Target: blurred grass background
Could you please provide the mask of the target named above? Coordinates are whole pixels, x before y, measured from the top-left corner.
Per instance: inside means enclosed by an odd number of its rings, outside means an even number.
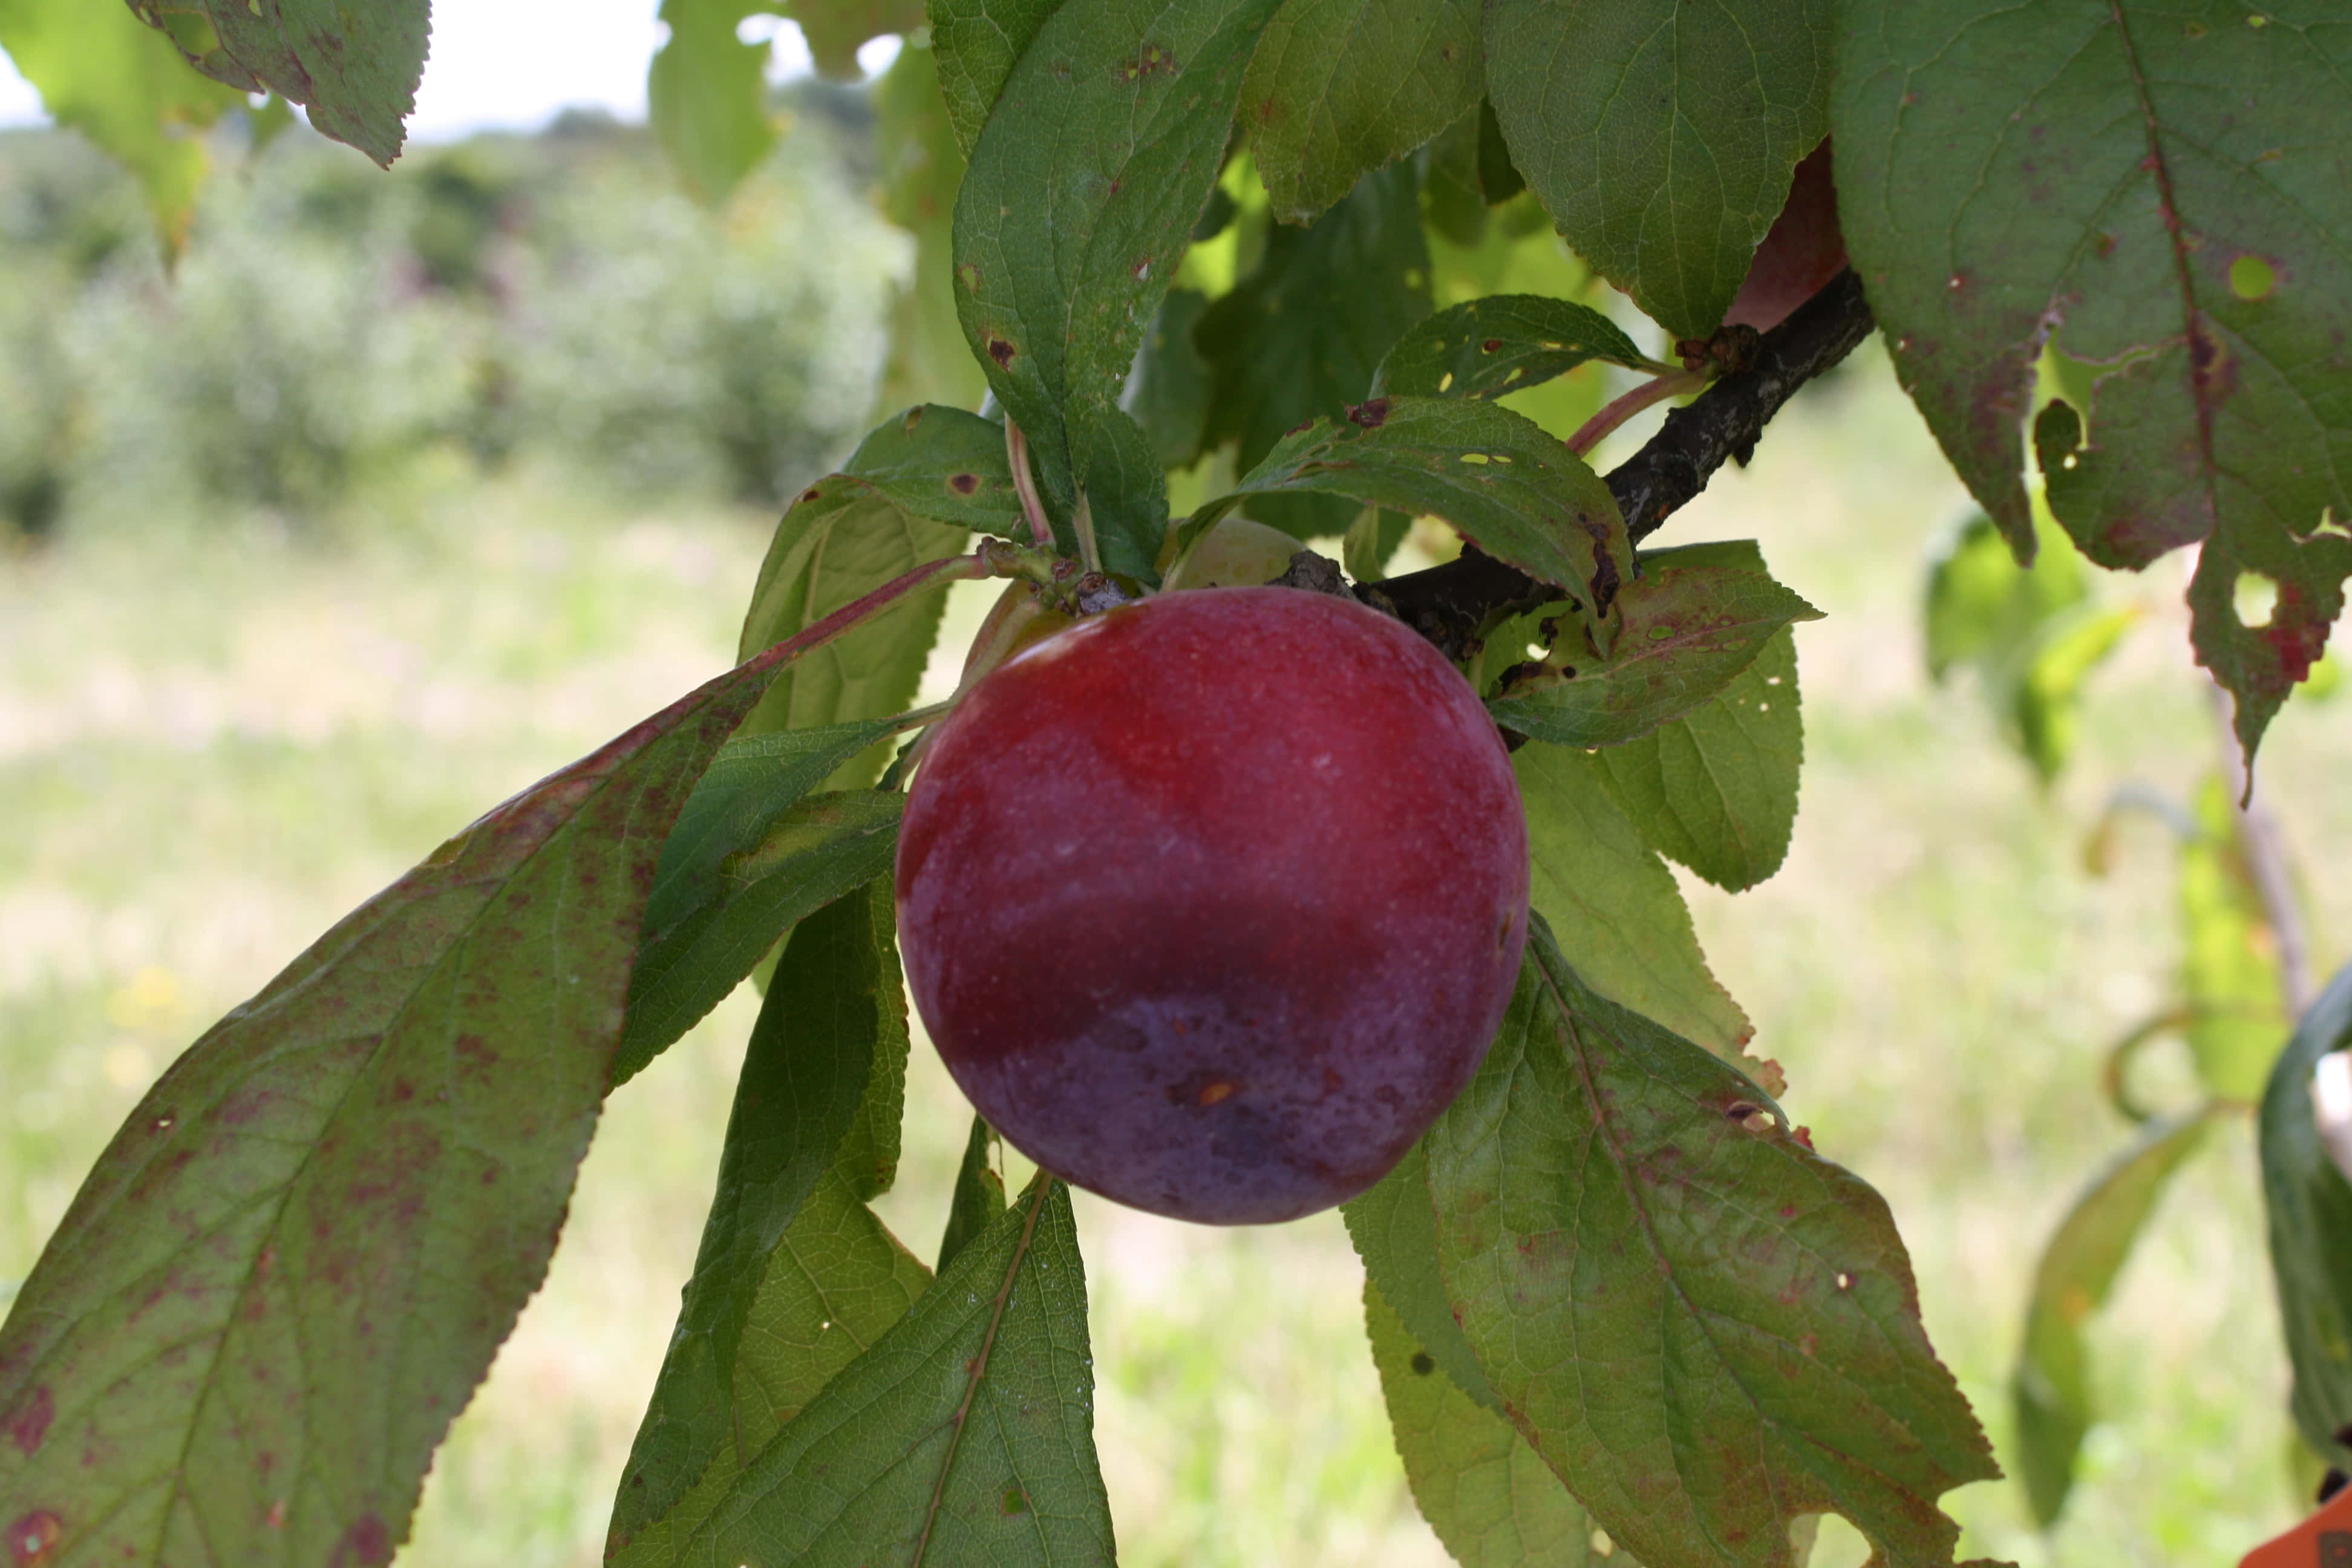
[[[799,130],[721,218],[688,204],[638,132],[594,120],[415,153],[390,177],[290,133],[226,182],[168,285],[132,194],[79,143],[42,133],[0,137],[0,1297],[24,1275],[111,1129],[174,1053],[327,926],[468,819],[725,666],[777,500],[836,457],[866,424],[882,317],[908,249],[866,200],[865,100],[812,86],[793,104]],[[1873,348],[1799,400],[1744,472],[1727,472],[1662,542],[1758,536],[1779,574],[1830,614],[1799,631],[1809,757],[1793,852],[1777,879],[1736,899],[1685,879],[1706,951],[1790,1077],[1790,1110],[1890,1198],[1916,1261],[1929,1331],[2003,1446],[2008,1379],[2036,1251],[2073,1193],[2129,1133],[2097,1091],[2100,1050],[2168,996],[2178,953],[2169,842],[2146,819],[2126,829],[2105,879],[2085,871],[2082,842],[2112,791],[2136,784],[2183,799],[2215,762],[2171,563],[2098,588],[2147,612],[2093,688],[2075,764],[2044,796],[1969,690],[1930,686],[1918,650],[1924,561],[1966,500]],[[1268,1230],[1202,1231],[1081,1199],[1100,1389],[1097,1436],[1128,1564],[1400,1566],[1444,1561],[1407,1496],[1360,1327],[1360,1271],[1335,1215]],[[436,1465],[406,1563],[456,1567],[594,1563],[611,1494],[689,1267],[751,1005],[739,994],[612,1102],[551,1277]],[[2094,1331],[2102,1407],[2067,1520],[2044,1539],[2010,1482],[1955,1493],[1967,1551],[2035,1564],[2225,1564],[2296,1513],[2284,1466],[2284,1382],[2249,1141],[2238,1128],[2187,1172]],[[2261,784],[2301,859],[2329,963],[2352,922],[2352,706],[2294,703],[2266,743]],[[878,1206],[919,1254],[935,1243],[969,1111],[919,1043],[901,1183]],[[960,587],[942,648],[959,651],[989,593]],[[1857,1542],[1826,1531],[1819,1564],[1854,1568]]]

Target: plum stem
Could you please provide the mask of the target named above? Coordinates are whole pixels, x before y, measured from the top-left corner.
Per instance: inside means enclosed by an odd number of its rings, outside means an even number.
[[[1685,370],[1669,370],[1640,384],[1607,405],[1566,440],[1567,447],[1580,457],[1585,456],[1632,416],[1665,399],[1703,389],[1708,379],[1702,374]]]
[[[1030,461],[1027,439],[1015,421],[1008,415],[1005,423],[1007,452],[1013,484],[1034,543],[1041,548],[1054,549],[1055,542],[1035,481]]]

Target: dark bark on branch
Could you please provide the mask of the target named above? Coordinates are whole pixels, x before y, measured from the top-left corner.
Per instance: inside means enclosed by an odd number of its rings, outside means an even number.
[[[1857,276],[1848,268],[1763,337],[1752,366],[1717,381],[1689,405],[1671,411],[1655,436],[1605,479],[1636,542],[1654,532],[1673,512],[1697,496],[1726,460],[1747,461],[1763,427],[1801,385],[1838,363],[1867,337],[1875,325]],[[1562,592],[1467,546],[1459,560],[1364,587],[1363,596],[1391,610],[1452,656],[1458,657],[1493,616],[1523,611],[1562,597]]]

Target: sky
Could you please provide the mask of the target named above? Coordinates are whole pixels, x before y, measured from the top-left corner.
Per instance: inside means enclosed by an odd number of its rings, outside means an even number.
[[[431,47],[409,132],[420,140],[448,140],[479,129],[537,129],[564,107],[599,107],[626,120],[644,118],[646,62],[667,30],[655,19],[659,0],[570,0],[559,9],[541,0],[447,0],[435,9]],[[749,19],[740,33],[748,43],[772,39],[770,75],[778,79],[809,71],[809,55],[796,26],[766,16]],[[38,95],[0,55],[0,126],[44,122]],[[886,63],[889,51],[877,39],[862,57],[870,68]]]

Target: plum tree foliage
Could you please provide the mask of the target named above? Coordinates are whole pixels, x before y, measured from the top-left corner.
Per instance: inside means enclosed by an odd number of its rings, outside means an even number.
[[[740,666],[467,826],[192,1045],[108,1145],[0,1329],[0,1521],[15,1563],[384,1563],[404,1539],[430,1458],[545,1270],[601,1102],[774,954],[678,1324],[614,1505],[607,1559],[622,1564],[1108,1563],[1115,1546],[1093,1444],[1084,1275],[1063,1178],[1202,1218],[1267,1218],[1339,1200],[1367,1270],[1367,1329],[1416,1499],[1465,1563],[1581,1563],[1595,1531],[1650,1568],[1771,1568],[1802,1560],[1818,1514],[1849,1519],[1891,1568],[1951,1568],[1958,1534],[1939,1497],[1997,1472],[1978,1420],[1927,1340],[1905,1248],[1878,1194],[1815,1152],[1697,946],[1666,860],[1734,890],[1771,876],[1789,845],[1802,746],[1793,626],[1817,614],[1744,542],[1643,547],[1788,401],[1874,332],[1985,517],[1937,570],[1936,658],[1998,668],[2037,763],[2063,753],[2063,699],[2114,635],[2053,621],[2082,597],[2073,553],[2129,570],[2192,546],[2195,653],[2230,695],[2244,754],[2323,652],[2352,573],[2352,29],[2333,0],[2266,8],[2122,0],[665,0],[653,118],[689,185],[719,201],[773,137],[746,15],[790,14],[836,72],[874,36],[907,36],[877,96],[886,206],[919,241],[887,380],[901,406],[787,510],[749,600]],[[0,1],[0,39],[56,110],[140,170],[171,233],[203,171],[186,131],[263,91],[389,163],[425,60],[426,0]],[[2301,1108],[2312,1063],[2347,1037],[2347,981],[2308,1015],[2261,1111],[2298,1422],[2322,1455],[2352,1409],[2352,1203]],[[2038,1500],[2063,1487],[2083,1413],[2071,1291],[2092,1301],[2202,1120],[2158,1126],[2053,1243],[2022,1376]],[[909,1035],[898,921],[925,1022],[978,1104],[1045,1168],[1008,1196],[978,1122],[934,1263],[913,1257],[866,1206],[894,1178]],[[951,580],[1007,578],[950,713],[908,710]],[[1679,398],[1660,429],[1606,476],[1585,459],[1630,415]],[[1388,574],[1415,518],[1459,535],[1457,560]],[[2012,668],[2001,626],[2066,659]],[[2275,587],[2258,625],[2238,610],[2248,574]],[[1351,584],[1295,544],[1331,541]]]

